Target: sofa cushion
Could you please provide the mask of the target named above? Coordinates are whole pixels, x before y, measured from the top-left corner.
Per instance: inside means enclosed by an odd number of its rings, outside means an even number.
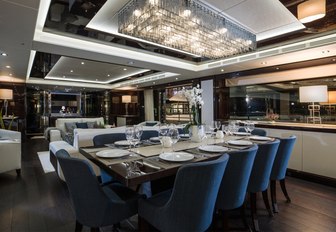
[[[86,122],[89,129],[96,128],[98,127],[98,125],[96,121],[92,122]]]
[[[69,133],[73,134],[74,129],[77,128],[76,123],[74,122],[66,122],[64,123],[66,130],[66,132]]]
[[[77,128],[87,129],[88,127],[88,126],[87,122],[80,122],[82,123],[77,122],[76,125]]]

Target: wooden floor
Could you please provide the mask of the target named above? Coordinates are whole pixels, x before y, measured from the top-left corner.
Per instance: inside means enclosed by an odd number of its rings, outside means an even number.
[[[36,153],[40,151],[48,150],[48,143],[43,139],[27,139],[23,144],[22,167],[22,177],[17,179],[15,171],[0,174],[0,232],[13,231],[74,231],[75,221],[73,210],[65,184],[60,181],[54,172],[45,174]],[[271,218],[268,217],[265,210],[263,210],[262,199],[257,199],[261,209],[258,213],[260,214],[260,227],[262,231],[275,231],[280,232],[301,231],[308,232],[313,231],[321,232],[336,231],[336,189],[334,188],[312,183],[298,179],[287,177],[287,188],[292,199],[292,204],[286,204],[281,192],[278,191],[278,197],[280,213]],[[132,227],[126,222],[122,224],[122,231],[131,231]],[[111,228],[103,228],[103,231],[110,231]],[[132,225],[137,226],[134,220]],[[88,227],[83,230],[88,232]]]

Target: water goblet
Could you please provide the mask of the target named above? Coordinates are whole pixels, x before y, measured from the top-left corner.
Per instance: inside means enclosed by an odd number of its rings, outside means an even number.
[[[132,146],[135,135],[134,131],[134,127],[126,127],[125,132],[127,142],[128,140],[129,146],[129,150],[131,151]]]
[[[175,151],[174,146],[175,148],[175,145],[178,141],[180,138],[179,132],[177,128],[170,128],[169,131],[169,137],[171,138],[172,144],[172,148],[173,152]]]

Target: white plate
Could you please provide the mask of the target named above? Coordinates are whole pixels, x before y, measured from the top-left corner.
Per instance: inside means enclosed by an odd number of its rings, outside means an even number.
[[[231,145],[246,146],[252,145],[254,144],[250,141],[242,140],[231,140],[227,142],[227,143]]]
[[[201,145],[203,146],[199,146],[198,149],[202,151],[211,152],[223,152],[228,151],[228,148],[216,145]]]
[[[273,139],[269,137],[261,136],[253,136],[249,137],[251,140],[262,141],[272,141]]]
[[[232,134],[242,136],[247,136],[252,134],[248,132],[247,132],[235,132]]]
[[[160,142],[160,138],[158,137],[151,137],[149,140],[152,142]]]
[[[192,160],[194,157],[194,155],[184,152],[167,152],[159,155],[159,157],[163,160],[174,162],[182,162]]]
[[[131,144],[126,140],[122,140],[114,142],[115,145],[122,146],[128,146]]]
[[[129,155],[130,153],[129,151],[120,149],[109,149],[107,150],[103,150],[96,153],[96,157],[97,156],[101,158],[118,158]]]

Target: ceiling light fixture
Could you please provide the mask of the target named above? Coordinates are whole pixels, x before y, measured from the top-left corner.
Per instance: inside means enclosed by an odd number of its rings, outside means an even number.
[[[8,56],[7,53],[1,53],[1,56]]]
[[[8,65],[6,66],[5,67],[9,69],[10,68],[12,67]]]
[[[118,31],[120,33],[150,41],[162,45],[212,59],[216,59],[230,56],[254,50],[256,47],[256,36],[250,32],[226,18],[201,2],[193,0],[131,0],[118,14],[119,25]]]
[[[85,63],[86,62],[81,62],[81,65],[84,65]]]
[[[127,71],[127,68],[122,69],[125,71]]]
[[[324,17],[326,14],[326,0],[308,0],[298,5],[297,10],[298,15],[298,19],[303,23],[308,23]]]

